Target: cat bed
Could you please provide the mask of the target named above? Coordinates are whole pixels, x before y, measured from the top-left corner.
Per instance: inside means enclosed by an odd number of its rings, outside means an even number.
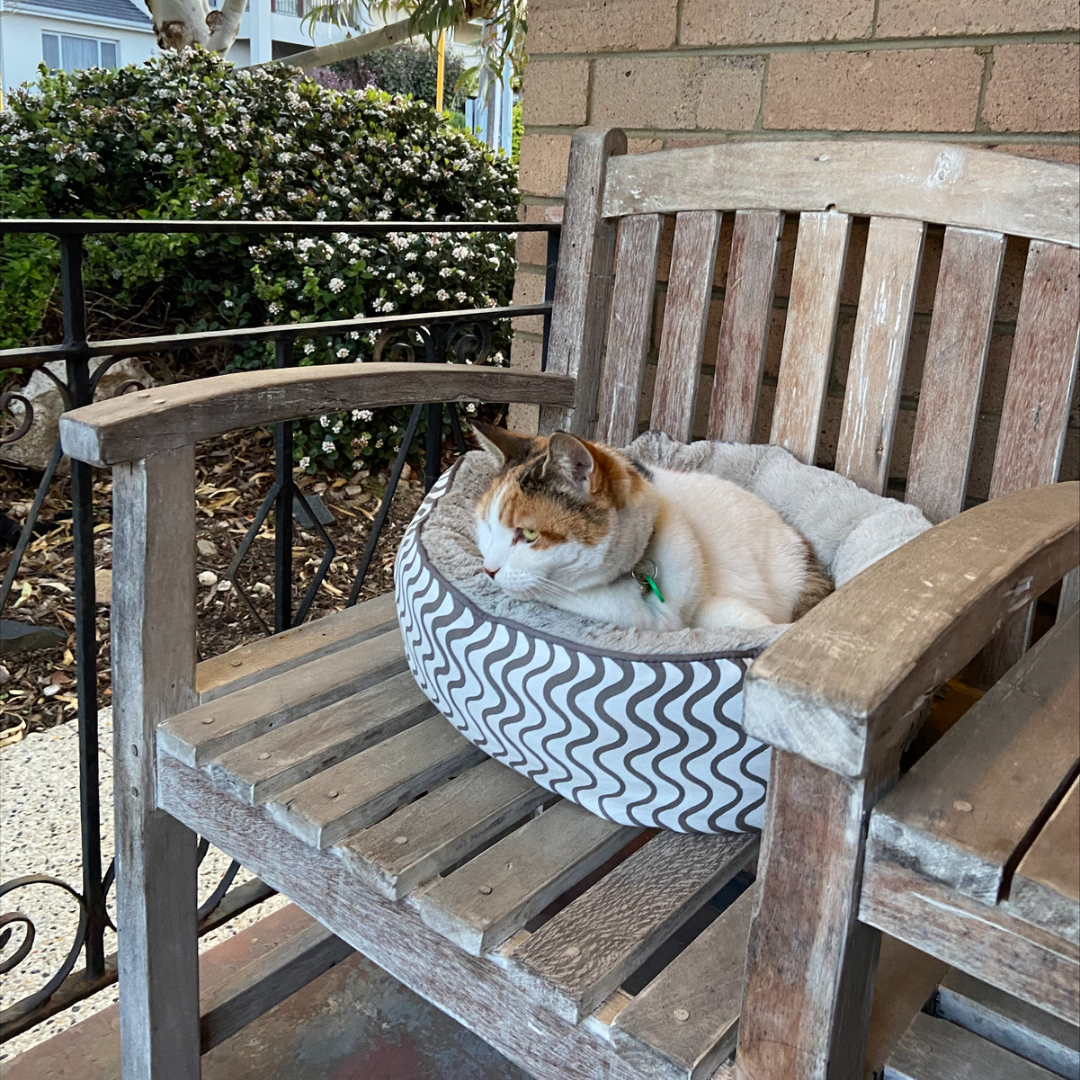
[[[741,729],[742,682],[749,665],[785,628],[659,631],[619,629],[541,603],[512,599],[485,575],[474,538],[474,503],[497,473],[494,458],[477,450],[466,455],[439,479],[417,512],[400,545],[395,572],[397,607],[409,666],[420,687],[458,730],[486,753],[550,790],[613,822],[688,832],[751,831],[762,827],[770,750]],[[838,586],[930,526],[916,508],[866,492],[838,474],[803,465],[780,447],[709,442],[680,444],[655,431],[640,436],[626,452],[641,464],[711,472],[760,496],[806,537]]]

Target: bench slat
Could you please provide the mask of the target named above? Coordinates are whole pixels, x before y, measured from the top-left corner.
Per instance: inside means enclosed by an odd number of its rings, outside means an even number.
[[[646,362],[649,351],[659,252],[663,221],[661,215],[643,215],[625,220],[620,225],[618,255],[608,328],[604,371],[600,389],[599,416],[596,438],[617,447],[627,445],[636,437]]]
[[[922,257],[925,227],[921,221],[874,217],[870,222],[861,288],[836,457],[836,471],[876,494],[883,494],[886,484],[914,307],[915,290]]]
[[[665,432],[676,440],[687,442],[691,440],[719,235],[721,215],[713,211],[695,211],[677,214],[666,300],[663,330],[659,353],[650,427]]]
[[[836,332],[840,292],[849,241],[851,220],[848,215],[831,212],[814,212],[801,214],[790,291],[777,389],[769,442],[786,448],[803,463],[813,464],[820,430]]]
[[[611,1028],[611,1039],[620,1055],[632,1064],[651,1065],[658,1074],[662,1068],[672,1080],[704,1080],[734,1051],[742,997],[753,893],[751,888],[738,898],[617,1015]]]
[[[250,804],[263,802],[284,790],[355,754],[436,714],[436,708],[419,688],[409,672],[404,672],[303,717],[302,723],[287,724],[221,755],[206,765],[207,772],[217,787],[230,792]]]
[[[392,629],[397,620],[394,593],[387,593],[364,602],[237,648],[199,663],[196,670],[196,686],[200,703],[205,703],[281,673]]]
[[[950,227],[945,232],[904,500],[919,507],[932,522],[937,523],[962,512],[1005,247],[1004,235]]]
[[[490,758],[416,801],[401,808],[382,821],[344,840],[339,849],[345,861],[360,879],[390,899],[399,899],[417,886],[470,854],[504,829],[524,820],[542,803],[557,798],[533,782]]]
[[[344,649],[172,717],[158,727],[158,747],[188,765],[202,766],[215,757],[271,730],[406,670],[407,666],[399,630],[395,627],[392,631]]]
[[[1007,908],[1017,916],[1061,935],[1074,943],[1080,943],[1080,821],[1080,779],[1077,779],[1058,806],[1020,863],[1011,883]],[[1074,723],[1077,697],[1074,692],[1072,701]]]
[[[777,211],[740,211],[736,213],[717,351],[707,438],[748,443],[752,441],[772,314],[773,295],[784,215]]]
[[[757,851],[759,838],[749,834],[700,835],[660,833],[542,927],[514,954],[513,963],[541,1004],[574,1023],[595,1009],[631,972],[746,864]]]
[[[1080,731],[1076,723],[1076,703],[1080,689],[1077,657],[1080,652],[1080,616],[1080,612],[1046,636],[917,763],[898,786],[884,798],[872,814],[868,850],[874,858],[895,861],[982,902],[996,904],[1013,868],[1023,853],[1020,847],[1051,811],[1075,774],[1080,752]]]
[[[1069,1080],[1080,1080],[1080,1031],[1074,1026],[965,973],[952,968],[942,981],[935,998],[934,1015],[967,1029],[998,1045],[1057,1073]]]
[[[533,819],[430,888],[413,897],[424,923],[475,956],[485,953],[521,929],[530,918],[625,845],[641,830],[608,822],[571,803],[563,801]]]
[[[352,833],[375,823],[397,807],[442,780],[476,763],[485,756],[440,716],[422,722],[281,792],[266,805],[270,816],[302,840],[322,850]]]

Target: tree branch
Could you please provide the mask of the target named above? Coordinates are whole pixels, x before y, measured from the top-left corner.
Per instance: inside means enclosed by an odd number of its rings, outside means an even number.
[[[334,62],[366,54],[410,38],[409,19],[381,27],[377,30],[331,44],[310,49],[279,60],[270,61],[265,63],[284,64],[307,70],[327,65]],[[251,65],[257,67],[267,64]]]

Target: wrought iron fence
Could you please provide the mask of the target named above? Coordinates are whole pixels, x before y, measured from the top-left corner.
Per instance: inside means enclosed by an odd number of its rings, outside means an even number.
[[[448,222],[329,222],[18,220],[0,220],[0,236],[17,233],[52,235],[59,240],[63,340],[57,345],[0,350],[0,369],[42,370],[58,387],[65,411],[90,403],[101,378],[121,359],[201,346],[261,341],[275,343],[275,366],[291,366],[296,338],[364,330],[379,332],[375,359],[389,348],[394,358],[437,363],[452,357],[482,362],[488,357],[493,324],[517,317],[542,315],[546,356],[560,227],[550,223]],[[97,341],[88,340],[82,273],[84,237],[95,234],[190,233],[251,235],[522,232],[540,231],[548,233],[548,262],[543,303],[535,304]],[[63,890],[79,904],[79,926],[65,959],[43,987],[0,1012],[0,1043],[112,984],[117,978],[115,956],[105,955],[105,929],[113,928],[106,901],[116,873],[114,860],[103,872],[98,764],[97,635],[95,617],[92,474],[89,464],[71,461],[71,479],[82,872],[81,888],[45,874],[26,875],[0,884],[0,899],[34,884]],[[293,478],[292,421],[274,425],[274,482],[236,551],[226,575],[265,633],[280,632],[305,620],[335,554],[334,545]],[[425,490],[438,476],[444,432],[444,403],[414,405],[346,603],[356,603],[421,419],[426,409]],[[275,522],[274,626],[262,620],[242,583],[242,562],[272,509]],[[234,862],[199,910],[199,933],[206,933],[272,895],[274,891],[257,879],[231,889],[240,866]],[[325,547],[322,561],[294,612],[292,603],[294,506],[299,501]],[[0,975],[13,971],[32,954],[36,931],[32,915],[17,910],[0,913]],[[58,443],[45,469],[0,587],[0,613],[4,610],[62,454]],[[11,390],[0,395],[0,414],[18,400],[22,406],[22,421],[0,442],[11,443],[26,435],[33,420],[33,402]],[[450,432],[459,452],[466,449],[457,410],[447,409]],[[65,362],[65,378],[59,378],[44,365],[57,359]],[[117,388],[119,394],[139,384],[128,381]],[[83,971],[74,971],[81,953],[86,958]],[[393,343],[405,331],[413,341]],[[91,373],[90,361],[97,357],[103,362]],[[201,840],[200,858],[209,845]]]

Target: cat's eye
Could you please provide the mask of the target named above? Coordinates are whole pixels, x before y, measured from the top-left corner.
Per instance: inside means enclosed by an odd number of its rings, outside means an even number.
[[[521,531],[522,538],[528,543],[532,543],[538,539],[539,535],[539,531],[534,529],[522,528]]]

